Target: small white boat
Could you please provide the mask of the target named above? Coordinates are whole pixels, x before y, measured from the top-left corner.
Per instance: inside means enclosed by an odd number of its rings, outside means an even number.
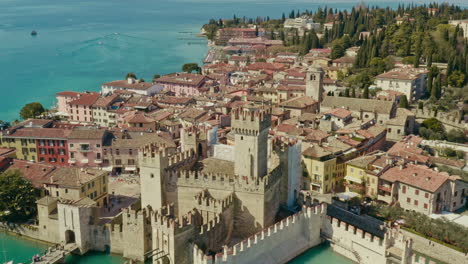
[[[3,264],[14,264],[14,262],[12,261],[8,261],[10,262],[6,262]]]

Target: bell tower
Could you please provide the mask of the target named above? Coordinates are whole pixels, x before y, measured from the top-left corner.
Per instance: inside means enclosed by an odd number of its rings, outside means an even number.
[[[323,91],[324,93],[323,84],[324,72],[321,67],[318,68],[314,67],[312,68],[308,68],[306,75],[306,96],[308,96],[320,103],[322,102],[323,98]]]

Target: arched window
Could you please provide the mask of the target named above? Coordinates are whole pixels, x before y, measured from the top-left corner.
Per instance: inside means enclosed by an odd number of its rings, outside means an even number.
[[[313,73],[310,78],[310,80],[311,80],[315,81],[316,79],[316,77]]]

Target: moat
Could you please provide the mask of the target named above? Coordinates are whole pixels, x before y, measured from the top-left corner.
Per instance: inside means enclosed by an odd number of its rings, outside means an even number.
[[[33,255],[41,253],[47,248],[46,244],[28,239],[7,234],[3,232],[0,232],[0,262],[8,261],[12,260],[16,263],[21,262],[25,262],[30,259]],[[349,264],[353,262],[333,252],[329,246],[325,245],[322,245],[311,249],[299,256],[289,263],[294,264],[311,264],[319,263],[342,264]],[[104,264],[119,264],[124,262],[123,258],[118,256],[101,253],[91,253],[85,256],[72,256],[67,258],[66,263],[87,264],[101,263]]]

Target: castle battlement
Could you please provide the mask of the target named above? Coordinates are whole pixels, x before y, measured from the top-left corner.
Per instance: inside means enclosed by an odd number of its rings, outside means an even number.
[[[226,209],[231,206],[234,202],[234,193],[232,193],[225,198],[220,200],[212,198],[209,194],[207,190],[208,189],[206,189],[194,196],[194,198],[198,206],[196,207],[201,210],[218,213],[221,213]]]
[[[152,211],[150,219],[152,227],[159,229],[168,234],[175,234],[184,230],[188,227],[195,227],[200,226],[202,222],[201,215],[195,210],[190,211],[185,215],[181,216],[180,219],[174,216],[174,206],[173,204],[165,206],[158,210]]]
[[[375,235],[365,231],[344,221],[339,220],[339,219],[328,216],[327,217],[331,224],[334,233],[346,233],[346,237],[350,238],[354,241],[364,240],[367,245],[376,247],[380,247],[385,248],[384,238]],[[339,236],[343,237],[342,235]]]
[[[168,162],[168,168],[174,169],[178,167],[182,166],[195,161],[197,160],[197,156],[193,150],[190,150],[178,153],[177,153],[169,157]]]
[[[213,257],[207,255],[196,245],[193,246],[193,253],[194,263],[201,263],[199,264],[208,263],[242,263],[242,256],[245,251],[254,250],[262,251],[264,244],[273,243],[281,243],[282,241],[277,238],[283,234],[291,233],[292,229],[305,227],[304,223],[310,224],[310,222],[316,220],[317,216],[321,217],[325,215],[327,210],[325,202],[324,203],[315,207],[308,207],[304,206],[303,210],[276,223],[271,226],[265,228],[259,232],[230,247],[224,246],[223,252],[216,254],[213,262]]]
[[[240,134],[244,134],[255,135],[262,131],[271,127],[271,108],[263,106],[241,106],[231,111],[231,116],[232,130],[236,133]]]
[[[281,168],[277,167],[264,177],[260,179],[255,179],[245,176],[236,176],[218,173],[202,173],[198,171],[178,170],[171,170],[166,172],[167,182],[178,185],[186,185],[205,188],[209,188],[241,191],[262,193],[281,178]]]
[[[215,230],[215,229],[221,222],[221,220],[220,215],[216,215],[214,219],[205,224],[200,226],[200,230],[199,234],[202,235],[211,231]]]

